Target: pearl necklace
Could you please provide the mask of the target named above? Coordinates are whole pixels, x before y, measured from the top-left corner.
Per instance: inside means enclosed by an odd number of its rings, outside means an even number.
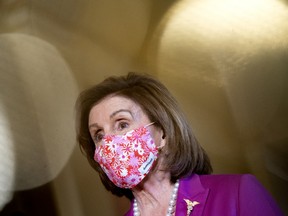
[[[174,214],[175,210],[176,202],[177,198],[177,194],[179,186],[179,181],[178,179],[174,185],[173,191],[169,202],[169,205],[166,216],[172,216]],[[140,213],[136,199],[134,199],[133,206],[133,216],[140,216]]]

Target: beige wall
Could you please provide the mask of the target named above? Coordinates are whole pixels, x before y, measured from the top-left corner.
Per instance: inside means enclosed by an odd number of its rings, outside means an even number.
[[[0,87],[3,95],[8,98],[7,93],[1,89],[5,86],[22,92],[12,83],[4,85],[4,78],[26,77],[23,86],[30,86],[28,93],[11,96],[26,99],[27,107],[43,102],[42,97],[47,98],[46,103],[52,105],[34,108],[31,115],[35,112],[42,116],[49,111],[52,116],[64,116],[63,119],[73,119],[73,113],[64,111],[73,109],[73,103],[78,92],[110,75],[124,74],[128,71],[145,71],[154,75],[166,84],[181,104],[189,119],[200,142],[210,155],[216,173],[252,173],[265,185],[287,212],[288,176],[287,166],[288,146],[288,23],[288,4],[277,0],[230,1],[220,0],[197,1],[193,0],[171,1],[118,1],[60,0],[40,1],[36,0],[18,1],[1,1],[0,7],[0,57],[2,64]],[[75,136],[73,125],[69,123],[65,130],[44,118],[46,124],[42,125],[43,119],[35,117],[35,122],[30,124],[44,134],[48,129],[57,146],[66,143],[70,143],[67,151],[66,146],[57,150],[59,154],[54,154],[53,149],[45,152],[47,160],[57,161],[61,166],[56,163],[39,163],[44,167],[38,175],[26,166],[22,178],[47,175],[46,178],[33,181],[21,181],[20,185],[27,188],[52,181],[53,191],[60,215],[82,216],[103,215],[122,215],[128,207],[128,202],[124,199],[115,198],[103,188],[97,175],[89,166],[78,147],[74,147],[75,142],[65,138]],[[8,136],[17,137],[12,129],[0,127],[1,144],[10,146],[11,153],[18,142],[8,143]],[[44,89],[33,84],[45,76],[48,84]],[[23,157],[31,158],[38,150],[26,152]],[[18,125],[25,127],[25,119],[20,114]],[[39,138],[37,143],[47,149],[48,143]],[[36,79],[31,75],[31,71],[38,71],[41,75]],[[11,120],[2,118],[3,125],[12,125]],[[63,104],[60,110],[52,108],[55,104]],[[27,139],[35,140],[32,134],[26,133]],[[53,97],[58,92],[60,97],[56,103]],[[17,148],[16,159],[23,151]],[[53,88],[56,93],[46,97]],[[68,97],[72,100],[62,102],[61,99]],[[39,89],[39,94],[35,96],[33,92]],[[33,148],[29,141],[26,148]],[[13,178],[13,174],[7,173],[8,178]],[[6,101],[0,98],[1,106]],[[7,58],[7,50],[12,53]],[[14,59],[8,64],[7,59]],[[16,160],[10,157],[11,163]],[[50,76],[56,73],[60,76]]]

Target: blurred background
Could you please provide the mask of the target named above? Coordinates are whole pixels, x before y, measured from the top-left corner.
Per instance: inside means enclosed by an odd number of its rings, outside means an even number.
[[[75,141],[74,120],[74,104],[79,92],[111,75],[123,75],[130,71],[146,72],[155,76],[169,88],[184,109],[197,137],[211,158],[215,173],[253,173],[273,196],[288,215],[288,45],[288,0],[157,0],[124,0],[120,1],[100,0],[0,0],[0,216],[20,215],[27,216],[42,215],[69,216],[122,215],[127,211],[129,204],[125,198],[118,198],[105,191],[97,175],[88,164]]]

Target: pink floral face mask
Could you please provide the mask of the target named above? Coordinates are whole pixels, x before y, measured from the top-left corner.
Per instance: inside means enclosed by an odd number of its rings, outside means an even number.
[[[103,144],[96,148],[94,158],[95,161],[99,163],[101,167],[111,181],[117,186],[121,188],[132,188],[141,182],[144,178],[149,172],[153,166],[157,158],[158,152],[157,148],[155,144],[147,127],[153,123],[147,125],[130,131],[123,135],[108,135],[104,136],[103,140]]]

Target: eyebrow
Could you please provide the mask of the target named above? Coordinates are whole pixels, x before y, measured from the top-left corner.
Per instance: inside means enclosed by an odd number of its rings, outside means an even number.
[[[134,119],[134,117],[131,111],[126,109],[122,109],[118,110],[114,112],[110,115],[110,119],[114,117],[116,115],[121,112],[125,112],[129,113]],[[96,123],[92,123],[94,124],[89,125],[89,129],[93,127],[97,127],[96,128],[100,126]]]
[[[88,128],[90,129],[90,128],[94,127],[99,128],[99,125],[96,123],[92,123],[94,124],[90,124]]]
[[[116,115],[121,112],[128,112],[133,118],[133,115],[131,111],[126,109],[121,109],[119,110],[118,110],[114,112],[110,115],[110,119],[114,117]]]

